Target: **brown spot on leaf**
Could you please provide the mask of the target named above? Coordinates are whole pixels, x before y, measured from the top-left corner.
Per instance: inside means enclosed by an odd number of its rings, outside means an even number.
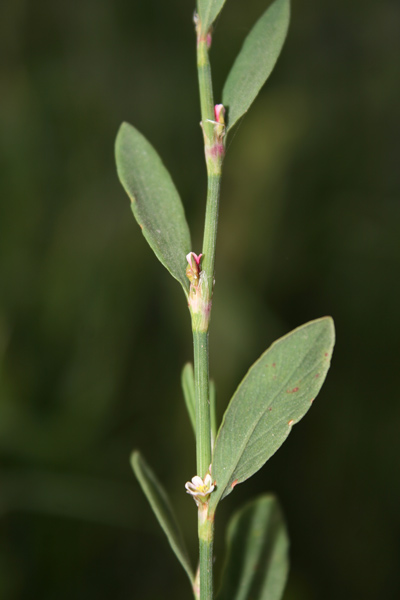
[[[238,479],[236,479],[232,482],[231,487],[233,490],[234,488],[237,484],[238,483]]]
[[[272,411],[272,407],[270,407],[269,406],[268,411]]]
[[[325,356],[326,357],[330,356],[329,355],[326,351]]]
[[[292,426],[294,422],[294,421],[292,418],[288,423],[289,426]]]
[[[273,363],[272,366],[274,369],[276,367],[276,363]]]
[[[294,393],[298,391],[299,391],[299,387],[296,387],[291,390],[286,390],[287,393]]]
[[[318,372],[315,376],[315,379],[319,378],[320,374]]]

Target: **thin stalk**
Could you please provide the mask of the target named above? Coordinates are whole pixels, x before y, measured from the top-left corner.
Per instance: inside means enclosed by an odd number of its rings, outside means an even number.
[[[213,123],[214,119],[214,106],[212,82],[210,62],[209,63],[207,36],[201,32],[201,24],[198,22],[197,31],[198,35],[197,42],[197,64],[199,87],[202,125],[204,136],[211,141],[214,135],[214,127]]]
[[[221,174],[208,174],[207,200],[202,252],[204,257],[202,268],[207,277],[208,283],[208,288],[210,292],[210,299],[211,301],[214,281],[216,246],[219,206],[220,188]]]
[[[194,356],[195,397],[196,407],[196,446],[197,468],[197,474],[204,478],[209,469],[211,462],[211,429],[209,399],[209,371],[208,348],[208,332],[198,331],[193,330]]]
[[[191,304],[194,347],[194,362],[196,413],[196,438],[197,472],[203,479],[210,468],[212,456],[209,387],[209,363],[208,332],[214,281],[215,255],[219,205],[221,168],[224,153],[223,136],[215,118],[211,70],[208,53],[208,49],[211,42],[210,32],[202,30],[201,23],[197,20],[197,62],[202,124],[208,178],[206,211],[202,251],[203,259],[198,287],[194,289]],[[214,531],[213,518],[208,513],[208,502],[199,505],[198,518],[200,600],[213,600],[213,543]]]
[[[208,504],[199,506],[198,517],[198,527],[200,558],[200,600],[212,600],[213,596],[213,548],[214,526],[213,519],[208,519]]]
[[[209,298],[211,301],[214,276],[216,240],[217,232],[219,205],[221,170],[223,158],[223,146],[216,133],[211,68],[209,60],[207,36],[200,32],[202,24],[198,24],[197,62],[202,124],[208,180],[207,193],[206,214],[202,248],[203,257],[202,270],[206,274],[208,282]]]

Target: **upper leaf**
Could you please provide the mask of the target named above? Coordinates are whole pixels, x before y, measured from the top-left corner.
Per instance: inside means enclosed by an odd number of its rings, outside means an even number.
[[[226,0],[197,0],[198,13],[199,15],[203,33],[207,32],[221,10]]]
[[[278,502],[274,496],[261,496],[235,513],[229,524],[227,532],[227,541],[228,553],[223,575],[222,586],[216,600],[281,600],[287,577],[289,566],[288,550],[289,542],[285,524]]]
[[[223,88],[222,101],[228,112],[227,132],[247,112],[260,90],[271,73],[281,51],[288,29],[290,14],[290,0],[275,0],[253,27],[246,39],[233,65]]]
[[[160,261],[181,284],[187,295],[190,284],[185,274],[186,264],[186,256],[191,250],[190,232],[186,220],[182,203],[170,176],[157,153],[148,141],[133,127],[127,123],[123,123],[119,130],[116,141],[116,156],[117,170],[120,181],[131,200],[132,211],[146,239]]]
[[[131,465],[144,493],[146,496],[174,552],[187,574],[192,584],[194,580],[194,576],[181,531],[179,527],[171,507],[166,493],[153,472],[137,450],[131,456]]]
[[[271,346],[250,369],[233,396],[225,413],[216,441],[212,464],[212,476],[216,483],[216,489],[210,496],[210,507],[214,510],[219,500],[229,494],[235,486],[251,476],[277,451],[289,434],[293,425],[299,421],[309,409],[320,389],[328,371],[334,343],[334,326],[331,317],[326,317],[305,324],[275,342]]]

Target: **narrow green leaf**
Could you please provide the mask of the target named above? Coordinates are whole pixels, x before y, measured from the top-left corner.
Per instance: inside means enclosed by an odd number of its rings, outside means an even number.
[[[271,346],[250,369],[233,396],[225,413],[216,441],[212,463],[212,475],[218,488],[210,496],[210,507],[214,509],[219,500],[229,494],[236,484],[243,482],[256,472],[278,449],[288,436],[292,428],[307,412],[319,391],[328,371],[334,344],[334,324],[330,316],[305,324],[275,342]]]
[[[195,387],[193,365],[190,363],[186,363],[182,371],[181,379],[181,383],[183,391],[185,401],[190,420],[195,434],[196,436],[196,418],[195,395]]]
[[[289,568],[289,559],[288,555],[289,541],[285,524],[278,502],[274,496],[262,496],[248,504],[234,515],[228,527],[227,534],[227,541],[228,553],[224,569],[221,589],[216,600],[280,600],[285,586]]]
[[[198,13],[201,21],[202,27],[203,32],[207,32],[221,10],[226,0],[197,0]]]
[[[222,101],[227,110],[227,131],[229,131],[233,126],[248,110],[272,71],[280,53],[287,33],[290,15],[290,0],[275,0],[257,22],[248,35],[233,65],[223,88]]]
[[[210,380],[209,384],[210,406],[210,419],[211,429],[212,441],[212,445],[214,445],[217,433],[217,426],[216,403],[216,392],[214,380]]]
[[[167,537],[171,547],[188,576],[192,585],[194,580],[194,574],[191,567],[190,562],[181,531],[171,507],[166,493],[153,472],[137,450],[131,454],[131,465],[144,493],[146,496],[155,514],[160,525]]]
[[[182,203],[170,176],[157,153],[148,141],[133,127],[127,123],[123,123],[120,128],[116,140],[116,158],[117,170],[120,181],[131,200],[132,211],[146,239],[159,260],[180,283],[187,295],[189,287],[189,283],[185,273],[186,267],[186,256],[191,250],[190,232],[186,220]]]

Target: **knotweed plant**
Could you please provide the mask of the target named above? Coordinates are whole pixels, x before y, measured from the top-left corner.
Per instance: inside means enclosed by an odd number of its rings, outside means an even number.
[[[320,318],[301,326],[275,342],[252,366],[233,395],[219,427],[216,422],[214,389],[209,380],[209,329],[215,283],[214,272],[221,176],[227,140],[233,128],[248,110],[274,67],[286,37],[290,12],[290,0],[275,0],[250,31],[227,77],[219,104],[214,99],[209,55],[212,43],[212,26],[225,0],[198,0],[194,20],[197,49],[197,65],[201,112],[201,123],[208,180],[202,252],[193,248],[182,202],[169,174],[155,150],[142,134],[130,124],[123,123],[116,139],[116,159],[119,178],[130,199],[133,213],[145,237],[158,259],[181,285],[191,316],[194,352],[193,363],[185,364],[182,374],[183,393],[196,440],[196,472],[190,482],[182,482],[182,492],[186,490],[198,512],[199,561],[197,570],[192,569],[181,532],[165,491],[138,451],[134,452],[131,461],[134,472],[175,554],[189,577],[192,593],[196,599],[210,600],[214,598],[213,571],[214,522],[220,502],[239,485],[260,469],[282,444],[294,426],[310,408],[323,383],[329,367],[334,343],[334,327],[331,317]],[[277,499],[270,495],[263,495],[248,504],[234,516],[228,528],[228,550],[217,600],[277,600],[282,597],[288,570],[288,537]]]

